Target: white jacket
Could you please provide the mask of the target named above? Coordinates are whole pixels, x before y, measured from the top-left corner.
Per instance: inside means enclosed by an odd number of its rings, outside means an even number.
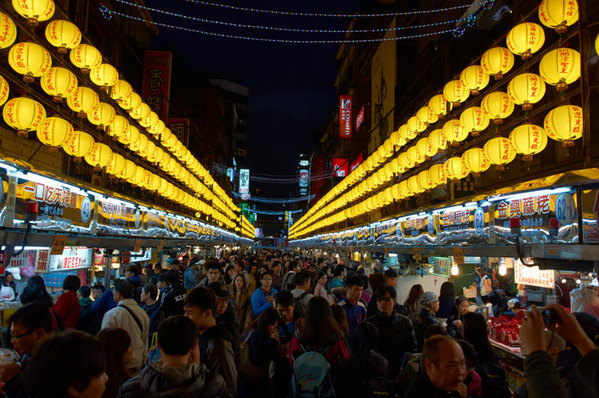
[[[124,329],[128,332],[131,339],[132,348],[133,352],[132,361],[129,367],[141,369],[145,365],[148,355],[148,350],[149,318],[145,311],[132,299],[124,299],[119,302],[118,306],[108,311],[104,316],[102,322],[102,329],[118,327]],[[125,306],[133,311],[142,326],[142,331],[129,312],[121,306]]]

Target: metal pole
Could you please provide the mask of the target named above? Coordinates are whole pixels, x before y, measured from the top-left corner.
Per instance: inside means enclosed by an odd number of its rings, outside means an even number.
[[[113,250],[111,249],[106,249],[106,255],[105,253],[106,262],[105,267],[104,284],[107,290],[110,289],[111,268],[112,260],[113,255],[112,257]]]

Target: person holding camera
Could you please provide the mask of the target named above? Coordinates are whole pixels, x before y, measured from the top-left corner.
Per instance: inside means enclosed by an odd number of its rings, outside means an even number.
[[[530,310],[525,313],[520,330],[521,341],[529,353],[524,363],[524,368],[526,379],[526,387],[530,398],[550,397],[555,398],[569,397],[570,396],[554,365],[545,345],[544,333],[546,328],[562,337],[579,351],[581,358],[575,366],[580,376],[579,382],[584,385],[591,395],[587,394],[586,397],[599,397],[599,350],[583,330],[575,316],[567,311],[562,305],[554,304],[548,306],[548,312],[545,318],[539,309],[533,305]]]

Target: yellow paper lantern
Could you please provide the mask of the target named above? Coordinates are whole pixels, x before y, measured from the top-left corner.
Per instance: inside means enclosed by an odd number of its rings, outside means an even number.
[[[572,25],[578,21],[579,12],[578,11],[578,5],[576,0],[543,0],[540,5],[538,11],[539,18],[542,24],[548,27],[555,29],[557,33],[562,34],[566,33],[567,27]]]
[[[125,161],[125,165],[120,174],[119,173],[119,178],[123,179],[127,181],[132,182],[131,181],[135,175],[137,168],[137,167],[133,161],[126,159]]]
[[[475,177],[481,173],[489,169],[491,164],[489,160],[485,154],[483,148],[472,148],[463,153],[462,158],[465,166],[472,172]]]
[[[119,76],[118,71],[110,64],[103,63],[98,66],[90,69],[90,78],[93,83],[100,87],[107,88],[115,85],[118,80]]]
[[[27,19],[29,24],[35,26],[40,22],[49,20],[54,15],[55,9],[55,5],[53,0],[12,0],[13,7],[18,14]]]
[[[157,114],[154,112],[150,110],[147,115],[143,118],[139,119],[139,122],[141,126],[145,128],[149,128],[158,123],[160,120]],[[147,108],[142,111],[147,112]],[[149,106],[148,109],[150,109]]]
[[[17,35],[17,29],[15,24],[11,18],[7,15],[3,13],[0,13],[0,49],[4,49],[9,47],[15,42]]]
[[[67,99],[67,104],[71,110],[78,113],[78,116],[82,118],[86,117],[87,114],[93,112],[99,103],[99,98],[97,93],[92,89],[87,87],[79,86]]]
[[[399,158],[401,163],[405,168],[406,169],[410,169],[414,167],[415,165],[414,161],[411,160],[408,156],[407,151],[403,151],[405,152],[400,153]]]
[[[440,119],[443,119],[447,113],[448,109],[446,98],[441,94],[432,97],[429,101],[429,107],[434,114]]]
[[[508,85],[507,92],[510,98],[515,104],[522,105],[523,110],[528,111],[532,109],[533,104],[539,102],[545,94],[546,90],[545,84],[542,78],[538,75],[530,73],[524,73],[513,78]]]
[[[129,124],[128,120],[124,117],[117,114],[109,124],[106,131],[109,136],[114,137],[120,142],[124,144],[128,144],[130,135],[125,133],[128,133]]]
[[[429,139],[429,137],[426,137],[419,139],[416,144],[419,153],[423,154],[425,157],[429,158],[435,155],[438,151],[437,147],[432,145]]]
[[[460,142],[464,141],[468,136],[469,132],[464,129],[462,125],[458,119],[452,119],[444,124],[442,129],[443,135],[447,142],[455,146],[458,146]]]
[[[141,102],[137,107],[132,109],[129,111],[129,115],[134,119],[138,120],[142,120],[149,116],[151,113],[151,109],[148,104]]]
[[[420,122],[424,123],[425,125],[429,125],[437,122],[439,118],[431,109],[428,105],[423,107],[417,112],[416,116]]]
[[[148,152],[148,160],[153,163],[159,163],[162,158],[164,154],[164,151],[160,148],[156,146],[153,152],[153,153]]]
[[[90,45],[85,44],[81,44],[71,50],[69,58],[72,64],[78,68],[80,68],[83,73],[89,73],[90,69],[97,67],[102,63],[102,56],[100,52],[94,47]]]
[[[106,172],[110,174],[118,177],[126,166],[126,161],[124,157],[119,154],[115,153],[113,153],[111,158],[106,168]]]
[[[447,176],[445,172],[444,165],[445,164],[439,163],[430,167],[428,171],[431,177],[432,182],[434,187],[445,184],[447,181]]]
[[[514,64],[514,56],[507,48],[499,47],[495,47],[486,51],[481,58],[481,65],[486,73],[493,76],[495,80],[499,80],[503,78],[503,75],[510,71]]]
[[[523,154],[523,161],[531,161],[533,155],[537,154],[544,150],[547,144],[547,135],[544,129],[539,126],[530,124],[526,124],[517,127],[511,131],[509,138],[513,147],[518,154]]]
[[[533,53],[535,53],[541,49],[545,41],[545,36],[543,28],[539,24],[527,22],[528,23],[522,23],[511,29],[506,38],[506,43],[509,50],[513,52],[513,53],[522,57],[522,59],[527,60],[531,58]]]
[[[42,144],[52,147],[58,147],[62,145],[71,134],[73,134],[74,129],[70,123],[63,119],[58,117],[47,117],[37,130],[37,136]]]
[[[110,105],[106,103],[100,102],[96,108],[92,112],[87,114],[88,119],[92,124],[96,125],[100,129],[104,129],[112,123],[116,117],[116,113],[114,108]]]
[[[394,145],[392,140],[389,138],[383,143],[382,147],[384,148],[385,152],[384,154],[386,158],[390,157],[393,153],[394,149]],[[154,126],[152,126],[149,130],[149,132],[153,134]],[[164,125],[163,123],[163,127],[164,129]]]
[[[8,56],[9,64],[15,71],[23,76],[23,80],[27,82],[33,82],[35,77],[41,77],[52,65],[52,59],[48,51],[38,44],[27,42],[22,42],[14,45],[10,48]]]
[[[9,94],[9,87],[8,83],[4,77],[0,76],[0,106],[4,105],[6,102],[8,98]]]
[[[56,20],[49,22],[45,29],[45,34],[46,38],[51,45],[58,48],[58,52],[66,55],[67,49],[73,49],[80,45],[82,36],[78,27],[74,24],[65,20]]]
[[[401,162],[399,157],[396,157],[396,158],[392,160],[390,164],[392,165],[393,171],[395,175],[398,175],[404,172],[405,172],[406,168],[405,167]]]
[[[426,130],[426,124],[422,123],[416,116],[413,116],[408,119],[407,126],[409,134],[408,135],[412,139],[419,135],[417,134]]]
[[[597,54],[599,54],[599,36],[598,34],[595,40],[595,49]]]
[[[424,170],[417,174],[417,178],[419,186],[427,191],[433,188],[433,184],[430,173],[429,174],[428,170]]]
[[[481,132],[487,128],[489,124],[489,119],[486,113],[479,107],[470,107],[463,111],[460,116],[460,122],[466,132],[471,134],[474,137],[479,136]]]
[[[145,174],[145,170],[144,168],[140,166],[136,166],[136,169],[133,177],[132,178],[131,183],[139,187],[143,188]]]
[[[145,157],[147,154],[148,139],[146,135],[142,133],[140,133],[138,140],[137,150],[133,150],[138,153],[140,156]]]
[[[513,161],[516,156],[516,152],[513,147],[509,139],[502,137],[496,137],[486,142],[483,148],[485,154],[491,163],[492,164],[496,165],[497,170],[504,170],[504,165]]]
[[[153,157],[156,147],[156,146],[152,141],[148,141],[146,149],[146,152],[145,157],[150,161],[151,161],[150,158]]]
[[[472,95],[479,95],[480,91],[488,85],[490,79],[489,76],[481,66],[477,65],[473,65],[466,68],[461,72],[460,76],[460,80],[466,87]]]
[[[558,92],[564,91],[568,88],[568,84],[571,84],[579,78],[581,73],[581,64],[580,53],[575,50],[567,48],[559,48],[544,55],[539,66],[540,75],[547,84],[555,85]]]
[[[411,192],[415,194],[419,194],[425,191],[425,188],[420,186],[417,175],[414,175],[407,180],[408,186]]]
[[[77,88],[78,83],[77,79],[73,73],[67,69],[60,67],[53,67],[48,69],[40,79],[41,87],[46,94],[53,96],[53,101],[57,103],[62,103],[62,101],[70,96]]]
[[[413,195],[413,193],[406,178],[399,183],[399,188],[401,195],[402,198],[408,198]]]
[[[443,129],[437,129],[432,131],[429,135],[429,143],[435,148],[437,152],[444,150],[447,148],[447,141],[443,133]]]
[[[467,100],[470,94],[470,90],[459,80],[452,80],[447,83],[444,87],[443,91],[443,95],[447,101],[455,106],[459,106],[459,104]]]
[[[113,153],[111,149],[107,145],[100,143],[96,142],[92,147],[90,151],[84,156],[85,161],[90,165],[97,169],[103,168],[107,166],[111,158]]]
[[[452,157],[447,160],[444,164],[444,170],[446,175],[448,179],[457,180],[465,178],[470,172],[464,163],[461,157]]]
[[[19,97],[10,100],[4,105],[3,112],[3,119],[9,126],[17,130],[17,133],[22,136],[27,136],[29,131],[34,131],[42,124],[46,116],[45,108],[39,103],[29,98],[23,97]]]
[[[117,102],[121,108],[127,111],[132,111],[130,110],[135,109],[141,105],[142,103],[141,97],[136,92],[132,91],[124,98]]]
[[[493,92],[484,97],[481,103],[481,107],[490,119],[493,119],[494,125],[499,125],[503,124],[503,120],[511,115],[514,110],[514,104],[509,95],[503,92]]]
[[[574,145],[574,141],[582,137],[583,131],[583,111],[581,107],[570,105],[564,105],[550,111],[546,116],[544,122],[544,127],[545,131],[550,138],[557,141],[561,141],[564,147],[569,147]]]
[[[399,130],[398,130],[400,134],[400,138],[402,138],[407,142],[408,142],[416,137],[417,135],[418,134],[416,130],[410,130],[408,127],[407,123],[400,126]]]
[[[130,95],[132,91],[132,88],[130,84],[124,80],[119,79],[110,89],[110,97],[119,103]],[[140,100],[141,102],[141,97]]]
[[[85,132],[81,131],[75,130],[66,140],[62,145],[63,150],[68,154],[77,158],[81,158],[90,152],[95,142],[94,138],[89,134]]]
[[[407,150],[407,155],[411,162],[415,164],[419,164],[424,162],[426,158],[424,154],[419,152],[419,151],[416,145],[414,145]]]

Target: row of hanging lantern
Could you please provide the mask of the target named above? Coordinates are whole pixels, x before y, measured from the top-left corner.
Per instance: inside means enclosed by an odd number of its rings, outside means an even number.
[[[413,168],[445,149],[450,144],[458,147],[469,135],[476,137],[489,126],[491,119],[496,126],[513,113],[514,104],[522,106],[523,110],[528,111],[545,96],[546,88],[545,83],[555,86],[559,93],[580,77],[580,55],[575,49],[561,48],[550,51],[542,57],[539,66],[539,75],[532,73],[523,73],[512,78],[507,86],[507,93],[498,91],[485,95],[479,107],[470,107],[461,112],[459,118],[446,121],[442,127],[431,131],[428,136],[420,139],[391,160],[396,150],[400,150],[426,131],[428,127],[445,118],[449,111],[458,107],[472,95],[478,95],[489,83],[491,75],[498,81],[514,67],[514,53],[527,60],[544,46],[545,36],[543,28],[538,24],[527,22],[518,25],[511,29],[506,38],[507,48],[495,47],[488,50],[481,57],[480,64],[467,67],[459,74],[459,79],[448,82],[444,87],[442,93],[434,96],[396,131],[362,164],[328,193],[292,226],[290,236],[304,235],[337,222],[340,216],[339,210],[389,182],[396,176]],[[547,137],[562,142],[564,146],[571,146],[575,140],[582,136],[582,108],[575,106],[562,106],[551,111],[545,118],[544,128],[527,124],[518,127],[511,132],[510,138],[497,137],[485,143],[485,149],[475,148],[465,152],[466,156],[452,158],[447,170],[452,179],[462,179],[470,173],[478,174],[487,170],[493,163],[499,168],[514,160],[517,154],[522,154],[525,161],[541,151],[547,146]],[[578,6],[575,0],[544,0],[538,8],[540,22],[561,32],[578,20]],[[384,200],[372,201],[368,203],[389,204]],[[374,173],[375,168],[389,160],[387,164]],[[352,214],[361,214],[354,205]],[[322,219],[333,213],[337,215],[328,218],[326,222]],[[363,205],[362,210],[372,207]],[[413,186],[416,180],[411,176]],[[599,48],[599,36],[596,43]]]
[[[45,109],[41,104],[27,97],[14,98],[6,104],[3,113],[6,123],[23,136],[30,131],[37,131],[37,136],[43,144],[53,147],[62,147],[69,155],[84,159],[88,163],[97,168],[105,168],[109,174],[125,179],[142,188],[154,191],[176,202],[211,216],[219,222],[232,228],[235,224],[237,207],[200,164],[164,124],[125,80],[119,80],[116,68],[102,62],[102,54],[92,46],[81,43],[81,32],[73,23],[60,20],[49,22],[45,31],[48,41],[62,53],[71,50],[69,57],[73,65],[88,73],[92,82],[104,90],[109,90],[110,97],[175,156],[189,168],[187,169],[152,141],[125,117],[118,115],[110,104],[100,102],[98,94],[91,88],[80,86],[74,74],[66,68],[52,66],[52,58],[46,49],[35,43],[25,42],[14,44],[17,34],[16,26],[9,16],[0,13],[0,48],[9,48],[9,65],[29,83],[39,76],[42,90],[52,97],[55,102],[65,102],[80,117],[85,118],[141,157],[155,164],[214,206],[214,210],[197,197],[187,194],[165,180],[147,171],[136,171],[122,156],[112,152],[106,144],[97,143],[89,133],[74,130],[70,123],[60,118],[51,118],[47,123]],[[0,76],[0,106],[8,99],[9,89],[6,80]],[[210,189],[196,178],[193,174],[203,179]],[[19,1],[20,6],[27,2]]]
[[[250,238],[254,238],[255,236],[255,229],[254,227],[244,215],[241,215],[241,224],[240,228],[239,226],[235,228],[236,231],[241,233],[246,237]]]
[[[81,43],[81,33],[77,26],[68,21],[57,20],[51,22],[46,26],[45,33],[47,40],[63,54],[70,50],[69,58],[74,65],[90,75],[90,80],[103,89],[114,88],[119,83],[117,89],[110,92],[111,96],[124,109],[163,144],[207,185],[212,187],[216,196],[224,198],[226,207],[234,212],[239,210],[198,161],[194,158],[180,141],[165,127],[164,122],[159,119],[132,89],[128,83],[119,79],[118,71],[109,64],[102,63],[102,55],[95,47]],[[57,101],[74,96],[81,101],[69,101],[69,107],[84,117],[94,111],[95,97],[87,88],[77,88],[77,81],[74,75],[64,68],[60,68],[42,79],[42,88]],[[19,43],[19,47],[12,51],[13,57],[9,54],[9,60],[14,58],[12,66],[28,80],[45,75],[45,71],[51,67],[51,57],[44,48],[34,43]],[[42,21],[50,19],[54,12],[54,1],[14,0],[13,5],[16,11],[31,22],[36,19]],[[5,39],[0,47],[7,48],[16,38],[16,27],[7,15],[2,15],[1,20]],[[111,112],[88,117],[96,126],[107,127]],[[184,178],[183,183],[188,179]]]

